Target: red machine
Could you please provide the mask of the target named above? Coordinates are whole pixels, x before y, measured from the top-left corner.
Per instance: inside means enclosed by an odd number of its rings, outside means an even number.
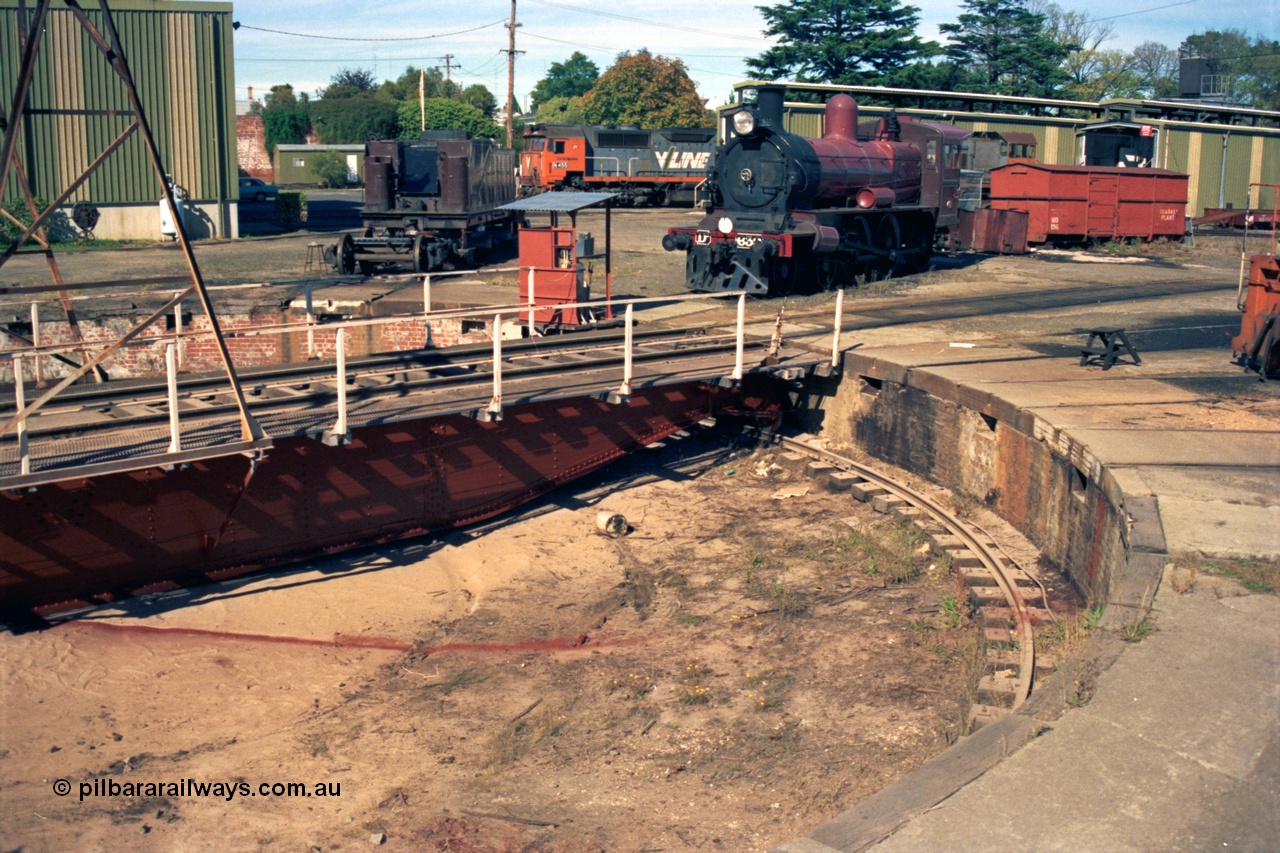
[[[1280,184],[1253,183],[1250,187],[1267,187],[1273,189],[1273,204],[1270,214],[1272,237],[1269,253],[1249,256],[1249,272],[1246,290],[1243,265],[1237,299],[1237,307],[1243,312],[1241,332],[1232,342],[1233,352],[1246,369],[1256,371],[1261,379],[1280,377],[1280,263],[1276,255],[1276,233],[1277,212],[1280,208]]]
[[[1160,237],[1180,241],[1184,235],[1189,176],[1164,169],[1053,165],[1017,162],[990,171],[990,207],[999,210],[1023,210],[1029,213],[1028,241],[1034,243],[1134,239],[1149,241]]]
[[[605,192],[575,192],[571,193],[547,193],[519,200],[503,207],[505,211],[517,212],[523,219],[519,227],[519,283],[521,304],[528,307],[520,312],[520,322],[528,327],[528,333],[571,330],[585,326],[597,326],[600,320],[611,320],[611,204],[618,194]],[[592,234],[578,231],[577,216],[580,211],[599,205],[604,207],[604,252],[597,254]],[[602,318],[594,306],[585,305],[591,298],[591,272],[588,263],[599,258],[604,261],[605,299]],[[527,218],[532,213],[549,214],[548,220],[534,226]],[[563,225],[560,218],[561,213],[568,213],[569,225]]]

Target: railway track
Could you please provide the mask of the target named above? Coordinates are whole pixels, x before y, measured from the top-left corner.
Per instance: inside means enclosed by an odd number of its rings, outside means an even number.
[[[1047,593],[1035,578],[1012,563],[992,537],[979,527],[962,520],[933,499],[870,466],[832,452],[802,438],[779,437],[760,432],[760,437],[776,439],[790,454],[788,461],[793,468],[803,467],[810,476],[825,479],[834,491],[850,491],[855,499],[873,504],[875,510],[901,517],[919,528],[939,555],[948,555],[960,586],[983,624],[989,673],[982,677],[977,688],[980,702],[970,707],[969,730],[984,726],[1017,709],[1030,697],[1037,675],[1033,624],[1053,618],[1048,606]],[[1043,607],[1033,607],[1026,602],[1040,598]]]
[[[461,396],[467,388],[477,389],[477,401],[483,401],[493,375],[491,343],[441,349],[379,354],[346,360],[347,400],[353,407],[392,392],[401,397],[421,391],[457,392]],[[32,437],[50,438],[89,431],[151,426],[169,421],[166,380],[159,378],[117,381],[104,384],[72,386],[45,406],[28,427]],[[507,342],[503,344],[502,371],[504,384],[561,376],[567,385],[575,374],[618,371],[624,360],[623,335],[619,330],[568,336],[556,336]],[[268,419],[303,408],[312,409],[334,403],[338,392],[334,362],[318,361],[238,371],[253,416]],[[693,330],[635,329],[632,359],[637,371],[698,356],[722,356],[735,350],[735,335]],[[181,416],[203,419],[236,415],[237,408],[223,374],[213,373],[178,378]],[[12,392],[0,396],[0,416],[13,410]],[[748,341],[747,348],[756,349],[765,344]]]

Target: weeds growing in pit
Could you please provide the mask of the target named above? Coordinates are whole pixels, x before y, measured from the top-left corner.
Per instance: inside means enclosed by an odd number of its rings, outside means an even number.
[[[749,673],[745,677],[746,694],[756,711],[773,711],[781,709],[787,694],[795,679],[794,675],[788,672],[774,671],[757,675]]]
[[[549,740],[559,735],[562,729],[558,720],[562,715],[543,704],[539,709],[505,726],[496,733],[486,748],[485,763],[487,767],[494,768],[510,765]]]
[[[435,684],[425,684],[422,690],[440,690],[446,695],[451,695],[455,690],[481,683],[487,680],[487,676],[479,675],[472,666],[461,670],[445,681]]]
[[[298,738],[298,742],[304,751],[312,758],[317,758],[329,755],[329,749],[327,740],[323,735],[317,734],[309,734]]]
[[[1091,633],[1099,624],[1102,614],[1102,605],[1094,605],[1071,619],[1058,619],[1037,634],[1034,640],[1037,656],[1045,660],[1053,660],[1053,667],[1055,671],[1083,649]]]
[[[1124,641],[1132,643],[1140,642],[1153,632],[1154,626],[1148,617],[1143,619],[1131,622],[1126,622],[1121,628],[1121,636]]]
[[[943,597],[939,617],[942,627],[953,629],[960,626],[963,616],[960,607],[959,599],[954,595],[948,594]]]
[[[609,693],[622,691],[625,698],[634,699],[639,699],[650,693],[653,688],[651,677],[630,672],[625,678],[620,676],[608,680],[606,686]],[[601,672],[600,675],[609,678],[605,672]]]
[[[710,674],[706,667],[695,658],[685,666],[681,679],[679,702],[684,705],[697,705],[706,704],[710,701],[709,688],[704,683],[709,680]]]
[[[1186,568],[1198,573],[1226,577],[1233,579],[1252,592],[1268,594],[1280,594],[1280,559],[1249,558],[1231,559],[1211,559],[1198,556],[1183,555],[1174,564],[1181,568]]]

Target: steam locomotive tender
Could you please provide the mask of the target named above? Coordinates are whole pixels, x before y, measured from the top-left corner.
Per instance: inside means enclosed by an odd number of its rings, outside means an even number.
[[[867,138],[858,138],[858,104],[846,94],[837,94],[827,102],[823,138],[809,139],[787,132],[783,126],[783,86],[761,86],[732,117],[727,140],[718,153],[712,176],[715,205],[696,227],[672,227],[662,241],[666,251],[687,251],[686,278],[691,290],[712,292],[741,290],[760,295],[790,293],[799,279],[827,290],[856,282],[925,269],[938,235],[958,226],[961,144],[968,132],[948,125],[919,122],[891,115],[879,121]]]
[[[599,190],[619,193],[614,204],[638,206],[665,204],[693,204],[697,187],[703,183],[715,144],[715,131],[708,128],[647,129],[546,124],[525,129],[521,162],[520,190],[522,195],[558,190]]]
[[[515,153],[487,139],[473,139],[464,131],[426,131],[416,140],[371,140],[366,144],[364,205],[362,211],[364,230],[359,236],[348,234],[325,250],[325,260],[342,274],[371,274],[380,264],[401,263],[420,273],[474,265],[476,253],[513,240],[515,223],[512,213],[497,209],[515,199]]]

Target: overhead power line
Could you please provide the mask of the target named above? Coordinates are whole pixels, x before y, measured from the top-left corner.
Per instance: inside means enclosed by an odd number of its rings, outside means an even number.
[[[293,32],[250,26],[237,21],[233,23],[233,29],[244,29],[302,38],[354,42],[410,42],[430,40],[473,32],[506,23],[502,20],[492,22],[471,28],[450,32],[431,35],[405,38],[369,38],[339,37],[323,35]]]
[[[1201,0],[1182,0],[1178,2],[1114,15],[1105,17],[1089,19],[1094,22],[1111,20],[1145,13],[1155,11],[1201,2]]]

